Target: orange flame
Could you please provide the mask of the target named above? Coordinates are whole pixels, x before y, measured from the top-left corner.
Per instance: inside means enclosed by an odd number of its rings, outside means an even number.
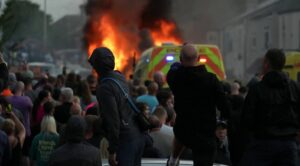
[[[157,22],[157,23],[159,27],[160,31],[154,30],[151,31],[151,36],[153,40],[155,45],[158,46],[163,44],[164,43],[169,42],[177,45],[181,43],[181,39],[180,39],[173,33],[176,31],[176,27],[175,23],[162,20],[161,20]]]
[[[115,61],[116,67],[114,68],[123,72],[128,75],[131,68],[130,64],[133,60],[134,54],[140,55],[139,49],[138,44],[139,46],[140,39],[138,33],[131,30],[122,29],[122,25],[116,24],[108,13],[100,18],[99,23],[95,23],[96,27],[96,34],[88,34],[91,35],[88,41],[88,53],[90,57],[94,49],[101,46],[108,47],[114,53],[115,57]],[[166,42],[170,42],[178,45],[181,41],[174,33],[176,29],[175,23],[171,22],[163,21],[159,21],[157,30],[151,29],[150,34],[155,45],[158,46]]]
[[[112,19],[110,19],[109,15],[101,16],[101,20],[99,25],[97,29],[98,34],[93,34],[102,36],[102,39],[89,43],[88,50],[88,54],[91,55],[94,49],[101,46],[109,48],[113,52],[116,57],[115,58],[115,69],[122,71],[126,69],[125,68],[128,64],[136,50],[138,41],[140,41],[129,33],[125,34],[120,28],[113,23]],[[135,39],[134,41],[130,41],[130,39]]]

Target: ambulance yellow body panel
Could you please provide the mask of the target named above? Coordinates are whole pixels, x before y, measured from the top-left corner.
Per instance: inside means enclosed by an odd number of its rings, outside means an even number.
[[[180,53],[182,46],[178,46],[170,44],[164,45],[150,48],[142,53],[141,57],[135,69],[134,74],[134,78],[144,80],[152,80],[154,72],[160,71],[166,75],[169,70],[171,65],[175,62],[179,62]],[[220,80],[224,80],[226,78],[224,66],[223,62],[223,58],[217,46],[213,45],[209,45],[193,44],[200,56],[199,64],[205,64],[207,70],[215,74]]]
[[[296,52],[296,51],[294,52],[286,52],[286,65],[285,63],[284,71],[288,73],[289,77],[293,80],[300,82],[300,52]]]

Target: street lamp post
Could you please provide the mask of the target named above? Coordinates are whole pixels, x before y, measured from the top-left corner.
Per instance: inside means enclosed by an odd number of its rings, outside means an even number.
[[[47,0],[44,0],[44,20],[43,31],[43,35],[44,45],[46,48],[47,44],[48,28],[47,21],[48,23],[47,18]]]

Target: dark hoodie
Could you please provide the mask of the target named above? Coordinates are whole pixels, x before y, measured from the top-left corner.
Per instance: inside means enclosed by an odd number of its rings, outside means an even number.
[[[115,83],[111,81],[107,81],[101,82],[102,79],[107,78],[112,78],[118,81],[128,94],[128,86],[125,77],[117,71],[113,71],[115,65],[113,53],[109,49],[101,47],[95,50],[89,60],[90,63],[99,75],[99,84],[97,88],[96,96],[98,101],[101,114],[103,117],[103,126],[106,133],[106,137],[109,143],[109,147],[108,149],[111,154],[117,152],[120,142],[124,142],[124,140],[131,141],[140,136],[140,133],[133,120],[134,113],[129,107],[127,100],[119,87]]]
[[[247,96],[245,102],[242,115],[242,124],[244,129],[249,132],[253,134],[254,137],[262,139],[267,139],[281,137],[294,137],[297,131],[299,131],[299,120],[296,116],[300,115],[299,104],[299,87],[296,82],[290,81],[288,77],[284,72],[276,71],[271,71],[263,77],[262,81],[251,87]]]

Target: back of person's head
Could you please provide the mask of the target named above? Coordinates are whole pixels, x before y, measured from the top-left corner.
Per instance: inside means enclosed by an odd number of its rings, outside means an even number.
[[[51,76],[49,76],[48,79],[48,83],[52,85],[53,86],[55,86],[57,79],[55,77]]]
[[[41,103],[47,101],[49,97],[51,94],[48,90],[43,90],[39,92],[38,97],[39,98],[36,98],[33,105],[32,114],[33,118],[35,118],[37,112],[39,107],[40,107]]]
[[[9,119],[5,119],[5,120],[2,125],[2,130],[9,136],[11,136],[15,134],[15,122],[13,120]]]
[[[77,115],[76,116],[72,116],[68,121],[65,128],[64,135],[67,142],[78,143],[84,140],[84,137],[86,129],[86,124],[85,120],[81,117]]]
[[[154,114],[157,118],[158,116],[158,118],[161,122],[165,123],[167,118],[167,113],[165,109],[163,107],[159,106],[157,107],[156,107],[153,113],[153,116]]]
[[[14,93],[21,92],[23,92],[25,88],[25,86],[23,82],[19,81],[15,84],[15,86],[13,90]]]
[[[163,125],[162,124],[160,120],[157,116],[151,115],[153,116],[149,116],[148,119],[151,125],[152,130],[153,129],[155,128],[159,128]]]
[[[167,109],[169,110],[165,110],[167,111],[167,115],[166,124],[170,126],[173,126],[175,122],[176,117],[176,113],[175,113],[174,109]]]
[[[57,134],[56,123],[54,117],[52,116],[46,115],[48,116],[44,116],[41,123],[41,132],[50,133],[52,133]]]
[[[76,80],[77,82],[81,82],[82,80],[81,76],[78,74],[76,74]]]
[[[39,92],[38,97],[39,100],[43,100],[44,99],[50,95],[50,91],[46,90],[43,90]]]
[[[95,128],[96,120],[98,120],[98,117],[95,115],[86,115],[88,116],[84,116],[86,117],[84,118],[87,125],[86,130],[86,132],[93,133],[94,133]]]
[[[73,72],[69,73],[67,76],[67,80],[65,80],[69,83],[75,83],[76,81],[76,74]]]
[[[272,70],[276,70],[281,71],[283,68],[285,64],[286,60],[286,59],[285,55],[283,51],[279,49],[270,49],[270,51],[269,49],[265,55],[265,61],[269,64],[269,68]]]
[[[13,88],[17,82],[16,74],[14,73],[9,73],[8,78],[8,86],[10,89],[14,89]]]
[[[160,86],[164,86],[163,85],[165,81],[165,78],[163,77],[165,77],[163,73],[160,71],[156,71],[153,76],[153,80]],[[146,86],[148,87],[147,84]]]
[[[65,77],[62,75],[58,75],[56,81],[56,87],[63,87],[65,83]]]
[[[139,86],[137,89],[137,96],[141,96],[147,94],[147,87],[143,86]]]
[[[146,116],[148,116],[150,111],[149,110],[149,106],[145,103],[141,102],[137,102],[136,105],[137,108]]]
[[[80,115],[82,111],[82,110],[81,106],[77,103],[73,103],[70,110],[70,114],[73,115]]]
[[[23,81],[25,87],[32,87],[32,79],[30,78],[24,78]]]
[[[224,81],[220,82],[222,83],[222,87],[225,93],[227,94],[231,94],[231,84],[228,82]]]
[[[77,104],[81,104],[81,101],[79,97],[77,96],[73,96],[72,102]]]
[[[89,57],[89,62],[91,65],[95,70],[98,74],[103,73],[101,74],[106,73],[114,70],[115,66],[115,61],[114,56],[112,52],[109,48],[103,47],[99,47],[94,50],[90,58]]]
[[[42,87],[47,84],[48,80],[49,79],[42,77],[44,78],[39,79],[37,83],[34,85],[34,89],[36,89],[40,87]]]
[[[157,92],[159,88],[157,83],[155,82],[151,82],[147,88],[148,89],[148,93],[151,95],[156,95]]]
[[[185,44],[184,46],[183,44],[180,54],[180,59],[181,63],[185,66],[193,66],[197,64],[198,64],[198,60],[199,56],[195,47],[191,44]]]
[[[52,94],[53,94],[53,90],[54,88],[51,84],[47,83],[48,84],[44,85],[43,90],[47,90],[48,91]]]
[[[158,101],[160,105],[164,106],[168,106],[167,105],[168,100],[172,98],[172,93],[170,91],[166,90],[161,90],[160,92],[159,90],[156,96]]]
[[[62,101],[63,102],[72,102],[73,96],[73,90],[71,88],[65,87],[67,88],[63,88],[62,87],[60,96]]]
[[[152,81],[150,80],[145,80],[144,82],[144,86],[147,87],[149,86]]]
[[[247,94],[248,90],[249,89],[245,86],[241,86],[243,87],[240,87],[239,92],[242,96],[243,94],[243,96]]]
[[[54,107],[54,103],[50,101],[47,102],[43,105],[44,109],[45,115],[53,115],[55,106]]]

